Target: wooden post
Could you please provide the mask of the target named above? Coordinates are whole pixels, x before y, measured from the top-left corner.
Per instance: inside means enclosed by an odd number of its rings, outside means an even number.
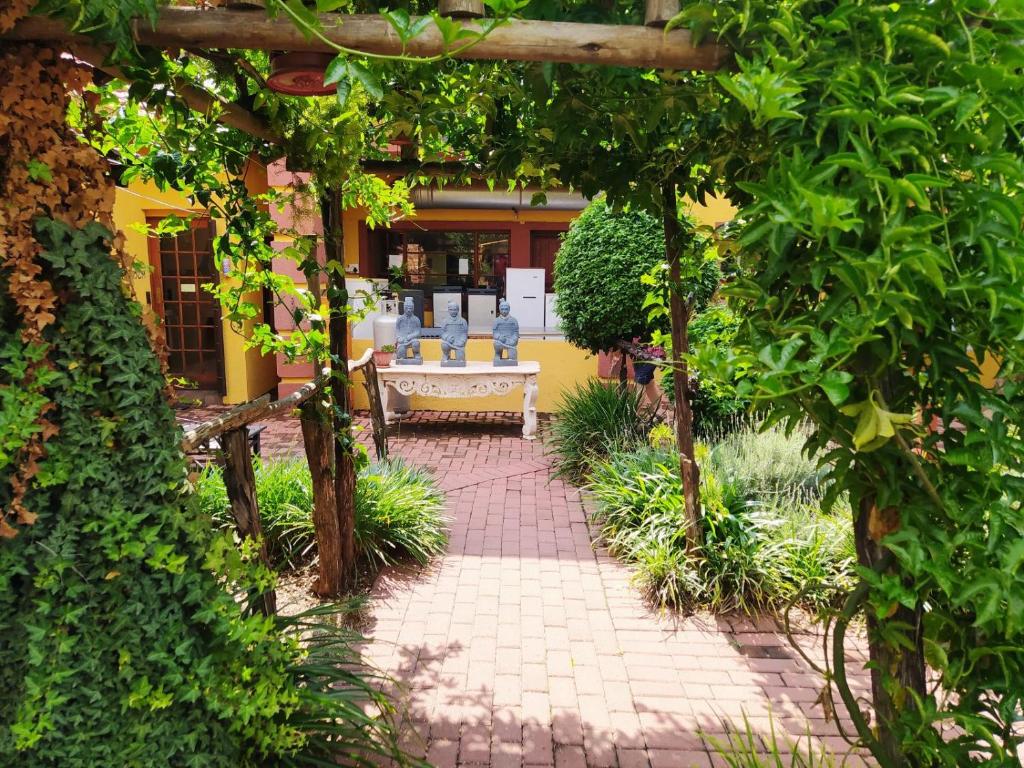
[[[267,567],[273,571],[263,537],[256,493],[256,488],[247,428],[243,426],[223,433],[220,438],[225,458],[224,480],[231,509],[239,534],[243,539],[250,538],[258,541],[260,558]],[[250,595],[250,601],[265,615],[276,613],[276,595],[273,589],[261,595]]]
[[[378,461],[386,459],[388,455],[387,433],[383,407],[380,392],[376,365],[371,357],[362,368],[364,379],[364,385],[367,393],[372,434]]]
[[[219,123],[236,128],[260,139],[277,144],[284,144],[284,139],[278,134],[263,120],[238,103],[228,102],[213,95],[182,77],[172,78],[173,91],[189,108],[208,116],[213,116]],[[86,41],[75,41],[71,47],[71,53],[94,67],[112,76],[129,83],[133,82],[131,75],[118,66],[108,63],[112,50],[110,46],[95,46]]]
[[[321,14],[322,34],[307,36],[281,12],[274,18],[248,11],[218,9],[202,10],[174,6],[159,8],[155,23],[140,17],[132,25],[135,43],[159,48],[244,49],[336,52],[332,44],[368,53],[417,56],[432,56],[446,53],[449,49],[436,25],[429,25],[411,40],[403,41],[388,21],[376,14]],[[708,71],[720,69],[733,58],[728,48],[709,41],[694,47],[689,30],[676,29],[669,32],[638,25],[621,25],[510,19],[476,44],[459,51],[457,59],[541,61],[665,69]],[[32,15],[20,21],[0,39],[54,43],[86,39],[70,31],[61,20]],[[468,29],[479,29],[479,22],[465,22]]]
[[[689,352],[688,337],[688,324],[691,310],[679,294],[680,272],[681,228],[678,220],[675,182],[666,182],[663,186],[663,221],[666,245],[666,259],[669,265],[673,384],[674,390],[675,429],[680,458],[680,470],[684,495],[685,516],[687,521],[686,543],[688,551],[694,552],[702,543],[702,536],[699,493],[700,473],[695,456],[693,430],[693,416],[688,397],[688,367],[685,356]]]
[[[680,9],[680,4],[679,0],[646,0],[645,7],[645,25],[649,27],[662,28],[666,26],[669,21],[679,13]]]
[[[482,18],[485,14],[483,0],[439,0],[438,5],[438,11],[440,15],[455,18]]]

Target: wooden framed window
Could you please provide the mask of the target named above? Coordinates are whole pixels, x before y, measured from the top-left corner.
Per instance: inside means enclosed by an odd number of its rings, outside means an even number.
[[[219,273],[212,251],[213,225],[209,217],[192,220],[190,229],[178,234],[149,238],[149,254],[152,267],[151,280],[153,309],[161,319],[169,351],[168,361],[169,373],[194,383],[196,388],[224,392],[223,349],[220,305],[215,296],[202,286],[219,282]],[[156,226],[160,217],[146,219],[150,226]]]

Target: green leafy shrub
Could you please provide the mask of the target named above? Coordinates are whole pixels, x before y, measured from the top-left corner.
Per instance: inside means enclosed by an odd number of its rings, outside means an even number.
[[[46,336],[53,374],[45,390],[59,431],[46,442],[47,453],[23,500],[38,517],[0,549],[0,764],[26,768],[175,765],[219,768],[308,764],[316,755],[333,750],[366,764],[374,752],[397,758],[385,700],[370,683],[350,636],[334,637],[345,658],[307,656],[296,633],[265,617],[243,614],[236,596],[273,581],[225,536],[215,534],[183,497],[185,467],[177,443],[181,432],[163,395],[164,380],[133,305],[124,297],[121,271],[110,253],[110,232],[96,223],[76,231],[57,221],[38,221],[41,275],[62,298]],[[20,321],[8,297],[5,272],[0,273],[0,349],[20,337]],[[0,505],[10,502],[12,462],[0,465]],[[330,678],[338,693],[322,696],[311,683]]]
[[[690,399],[693,412],[695,434],[704,438],[720,436],[742,423],[742,415],[749,406],[749,401],[737,394],[737,381],[732,378],[720,378],[712,373],[705,375],[698,367],[690,366]],[[725,349],[732,345],[740,319],[724,303],[712,303],[695,315],[688,325],[691,351],[696,355],[715,349]],[[669,402],[674,402],[673,371],[667,367],[661,378],[661,388]]]
[[[642,390],[632,386],[623,391],[616,385],[594,378],[563,393],[556,407],[555,416],[548,441],[556,453],[555,474],[574,482],[581,482],[593,462],[617,449],[625,449],[644,442],[654,416],[646,405]]]
[[[586,488],[593,499],[592,519],[612,554],[636,566],[638,580],[645,592],[658,604],[685,609],[737,610],[748,611],[780,607],[792,600],[811,609],[826,605],[851,582],[853,565],[851,529],[846,519],[825,517],[808,504],[776,496],[767,502],[747,496],[742,482],[724,481],[705,463],[701,485],[703,547],[697,558],[685,552],[685,519],[677,453],[663,447],[643,446],[616,452],[593,465]]]
[[[427,471],[407,465],[397,458],[382,463],[368,465],[358,472],[356,486],[356,544],[361,554],[377,566],[392,564],[405,556],[422,563],[443,552],[447,541],[446,531],[448,520],[444,514],[444,496]],[[271,562],[276,566],[292,568],[309,561],[315,552],[315,532],[312,519],[313,500],[311,476],[304,460],[254,461],[257,497],[263,530]],[[195,494],[199,507],[223,529],[234,528],[220,467],[211,464],[203,469],[196,481]]]
[[[820,499],[824,492],[823,485],[826,470],[818,465],[818,461],[804,450],[810,432],[805,425],[795,428],[789,434],[782,425],[775,424],[761,431],[748,421],[737,419],[734,427],[726,431],[714,445],[709,454],[708,463],[714,473],[724,482],[736,486],[737,492],[752,500],[770,504],[776,499],[805,499],[813,501]]]
[[[556,303],[563,333],[569,342],[593,353],[613,349],[620,340],[631,341],[634,337],[649,338],[651,328],[642,309],[647,291],[641,280],[644,275],[665,260],[664,230],[660,221],[644,211],[613,211],[603,199],[591,203],[571,225],[557,254],[555,266]]]

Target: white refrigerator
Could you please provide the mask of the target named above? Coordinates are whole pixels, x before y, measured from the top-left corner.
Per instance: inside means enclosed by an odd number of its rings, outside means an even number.
[[[539,332],[543,330],[545,323],[545,269],[519,268],[507,268],[506,273],[506,297],[510,305],[510,314],[518,320],[521,332]]]

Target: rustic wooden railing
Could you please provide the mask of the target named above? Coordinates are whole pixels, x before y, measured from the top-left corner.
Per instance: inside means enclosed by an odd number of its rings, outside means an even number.
[[[213,419],[186,431],[182,441],[182,450],[187,454],[195,452],[215,439],[223,455],[224,467],[223,476],[233,518],[240,538],[260,541],[260,558],[267,567],[271,565],[263,537],[257,498],[248,425],[274,415],[299,409],[306,457],[312,478],[314,505],[333,505],[337,503],[332,480],[333,433],[330,420],[324,418],[323,409],[312,399],[330,380],[331,370],[324,368],[319,376],[284,398],[274,401],[267,395],[240,405]],[[381,459],[387,457],[387,440],[375,366],[371,350],[367,350],[360,359],[348,362],[349,377],[358,371],[362,371],[370,405],[370,419],[377,457]],[[250,597],[257,609],[268,615],[276,612],[276,593],[270,592]]]

